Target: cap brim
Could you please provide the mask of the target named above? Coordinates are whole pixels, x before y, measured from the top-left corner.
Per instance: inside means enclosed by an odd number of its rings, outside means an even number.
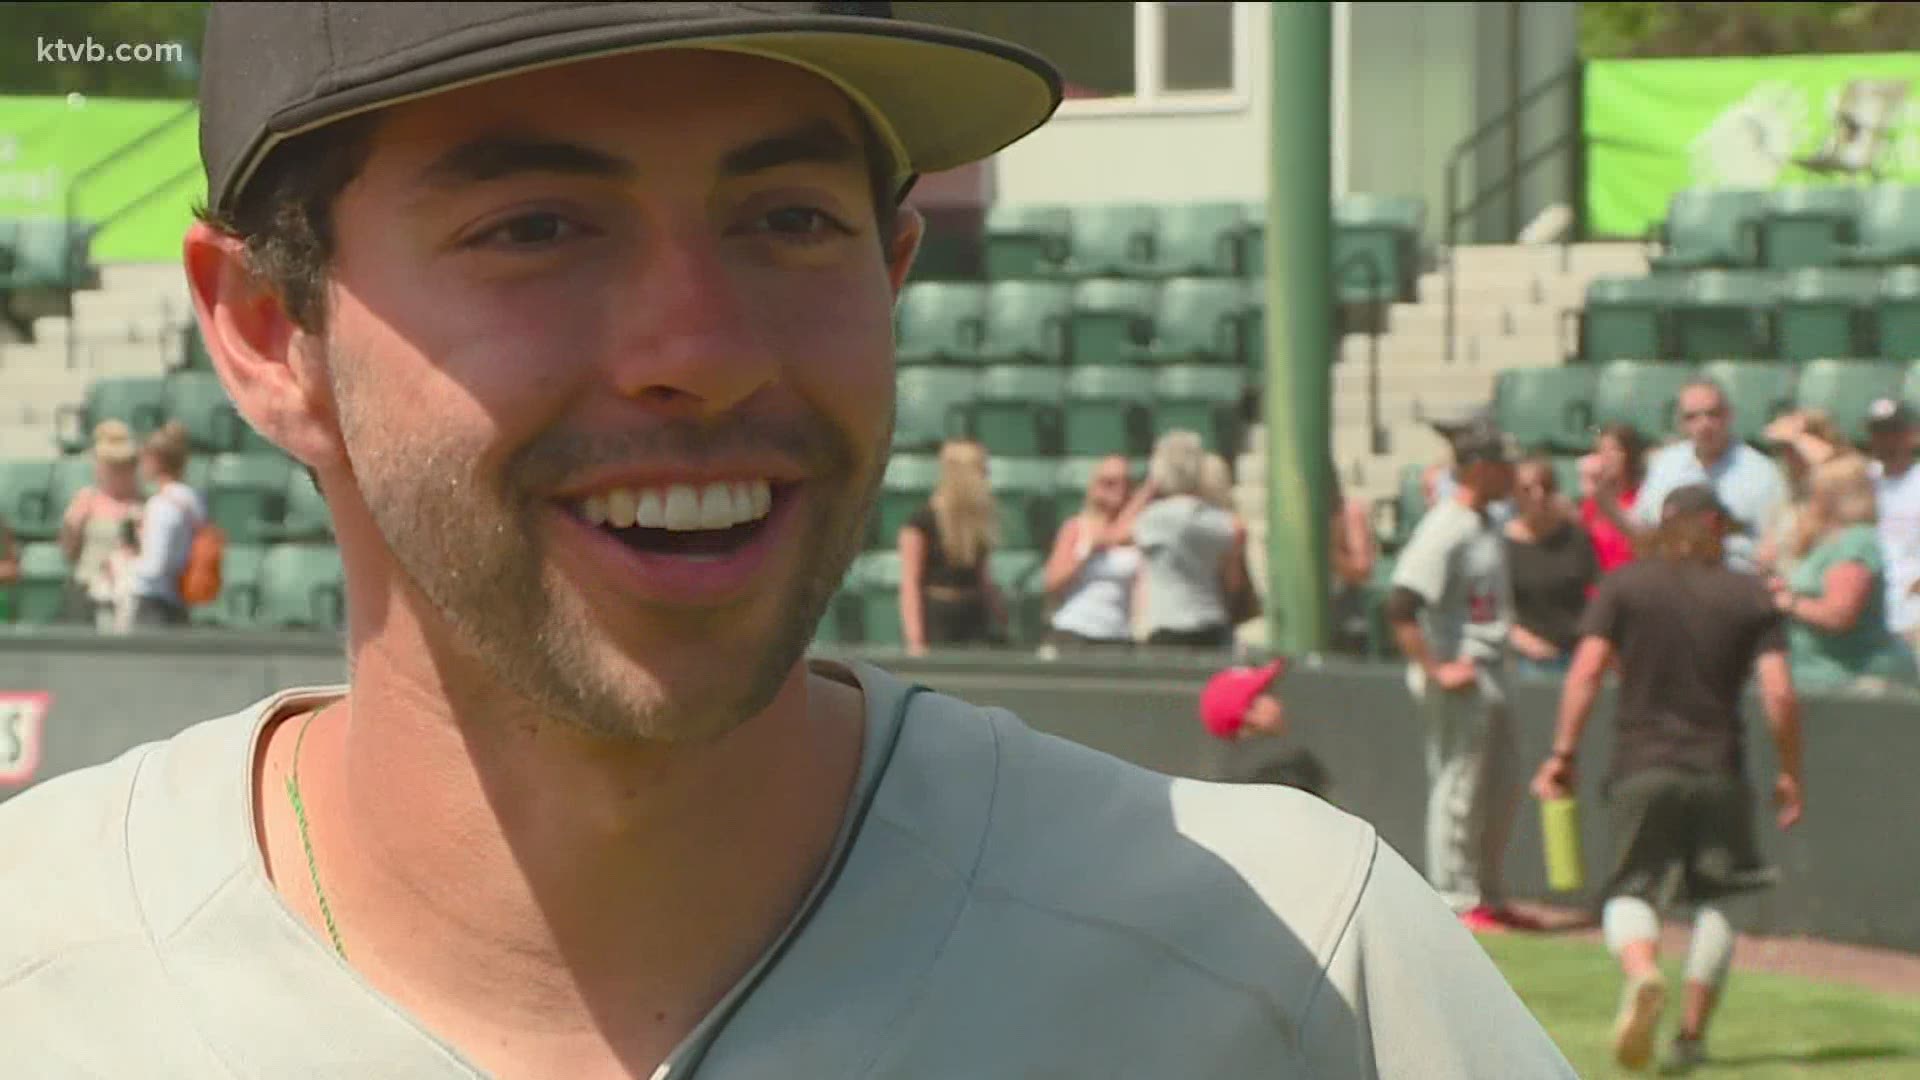
[[[753,55],[795,65],[833,82],[864,112],[894,157],[896,192],[914,175],[954,168],[992,155],[1042,125],[1059,106],[1064,92],[1058,72],[1039,55],[994,38],[931,25],[851,16],[813,16],[700,21],[694,24],[617,23],[527,39],[418,66],[306,102],[275,117],[265,135],[245,151],[243,163],[217,201],[225,207],[279,142],[355,115],[499,79],[586,60],[668,49],[699,49]]]

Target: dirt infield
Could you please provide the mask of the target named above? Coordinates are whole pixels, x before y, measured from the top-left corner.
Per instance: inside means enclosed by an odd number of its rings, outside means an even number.
[[[1802,937],[1767,937],[1743,934],[1739,937],[1735,953],[1736,970],[1772,972],[1856,986],[1876,992],[1920,997],[1920,955],[1892,950],[1855,946]],[[1549,934],[1569,936],[1601,944],[1601,934],[1593,919],[1585,912],[1528,905],[1515,905],[1542,922]],[[1668,923],[1663,926],[1662,953],[1676,954],[1685,951],[1689,927],[1686,923]]]

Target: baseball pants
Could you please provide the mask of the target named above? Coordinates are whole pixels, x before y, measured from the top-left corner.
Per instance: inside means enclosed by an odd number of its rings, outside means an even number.
[[[1520,770],[1510,711],[1503,696],[1483,678],[1479,687],[1453,692],[1423,686],[1415,691],[1415,703],[1425,725],[1425,755],[1430,788],[1426,824],[1426,871],[1429,882],[1456,911],[1463,913],[1477,906],[1499,907],[1505,903],[1503,863],[1521,793]]]

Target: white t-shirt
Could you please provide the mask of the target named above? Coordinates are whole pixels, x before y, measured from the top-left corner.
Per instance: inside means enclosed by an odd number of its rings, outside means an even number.
[[[1903,635],[1920,624],[1920,598],[1911,594],[1912,585],[1920,578],[1920,463],[1911,466],[1898,477],[1889,479],[1878,461],[1871,467],[1876,485],[1880,540],[1886,563],[1887,608],[1889,627]]]
[[[1368,825],[1296,790],[1172,779],[1027,728],[1011,715],[923,691],[900,718],[909,686],[872,666],[816,663],[815,670],[863,687],[869,726],[859,784],[815,908],[668,1061],[662,1076],[708,1080],[973,1080],[978,1077],[1465,1080],[1574,1077],[1573,1071],[1472,938],[1417,875]],[[471,1080],[482,1073],[363,981],[285,907],[265,875],[253,828],[250,783],[260,733],[274,717],[336,697],[339,690],[292,691],[0,803],[0,1039],[7,1075],[52,1080],[74,1077]]]

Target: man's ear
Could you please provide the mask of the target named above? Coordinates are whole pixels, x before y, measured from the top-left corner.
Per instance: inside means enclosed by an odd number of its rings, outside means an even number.
[[[200,330],[212,363],[236,410],[256,431],[300,462],[324,471],[342,457],[337,428],[333,421],[331,395],[319,340],[296,324],[275,289],[253,272],[243,241],[198,220],[188,229],[183,246],[185,269]]]
[[[905,285],[924,236],[925,222],[919,211],[911,205],[901,205],[897,211],[893,235],[888,245],[889,276],[894,293],[897,297]]]

